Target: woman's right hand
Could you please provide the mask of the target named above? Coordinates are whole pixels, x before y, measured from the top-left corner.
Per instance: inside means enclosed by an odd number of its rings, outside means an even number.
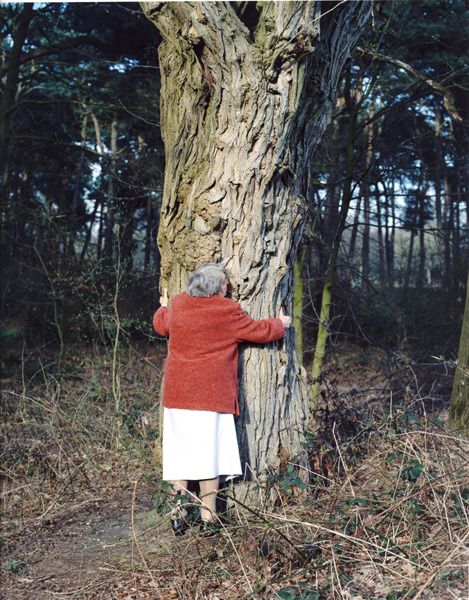
[[[164,288],[163,293],[163,294],[160,298],[160,303],[161,307],[167,307],[168,305],[168,292],[167,288]]]
[[[284,327],[284,328],[288,328],[291,326],[292,322],[292,321],[291,317],[284,314],[282,309],[281,308],[278,317],[281,320]]]

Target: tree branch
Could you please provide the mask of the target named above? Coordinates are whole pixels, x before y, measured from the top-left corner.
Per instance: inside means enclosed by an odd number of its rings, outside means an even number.
[[[430,78],[407,63],[396,58],[366,49],[358,46],[357,49],[360,53],[370,57],[373,59],[395,65],[404,70],[414,78],[427,84],[432,89],[443,97],[443,104],[449,115],[455,122],[460,123],[464,121],[456,108],[454,97],[451,91],[437,82]]]
[[[98,38],[89,35],[85,35],[74,39],[72,39],[60,44],[46,48],[38,49],[22,55],[20,63],[23,64],[36,59],[69,49],[71,49],[82,44],[90,44],[102,50],[107,49],[105,44]],[[0,75],[8,69],[8,61],[0,67]]]

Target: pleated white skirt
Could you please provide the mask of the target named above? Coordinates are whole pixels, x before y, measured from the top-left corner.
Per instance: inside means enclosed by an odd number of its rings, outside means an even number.
[[[163,480],[196,480],[211,479],[221,475],[230,478],[242,474],[235,426],[233,415],[208,411],[164,408],[163,435]]]

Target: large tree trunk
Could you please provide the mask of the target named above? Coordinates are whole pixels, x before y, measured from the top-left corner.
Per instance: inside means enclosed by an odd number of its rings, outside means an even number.
[[[166,169],[158,241],[161,252],[161,285],[169,288],[170,297],[186,287],[188,273],[205,261],[224,260],[229,272],[234,296],[255,319],[275,315],[281,307],[291,313],[295,255],[304,220],[305,206],[302,174],[310,160],[331,117],[342,68],[370,12],[371,2],[327,3],[328,14],[320,15],[326,4],[317,2],[268,2],[264,3],[224,2],[142,2],[143,9],[162,34],[163,41],[159,48],[162,81],[161,100],[161,123],[166,155]],[[241,452],[250,472],[260,474],[270,468],[278,468],[302,454],[303,428],[307,415],[307,396],[294,346],[294,333],[289,331],[283,344],[244,347],[240,362],[240,396],[242,412],[239,422]]]

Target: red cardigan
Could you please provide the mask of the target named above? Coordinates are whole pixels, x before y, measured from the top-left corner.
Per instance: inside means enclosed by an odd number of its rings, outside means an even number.
[[[243,341],[259,343],[267,343],[284,338],[285,332],[282,322],[279,318],[255,320],[244,313],[238,303],[227,298],[217,295],[209,297],[193,297],[184,292],[174,298],[169,308],[162,307],[157,310],[153,318],[154,330],[164,336],[169,336],[169,352],[164,371],[163,402],[164,407],[201,410],[235,414],[239,414],[238,401],[238,344]]]

